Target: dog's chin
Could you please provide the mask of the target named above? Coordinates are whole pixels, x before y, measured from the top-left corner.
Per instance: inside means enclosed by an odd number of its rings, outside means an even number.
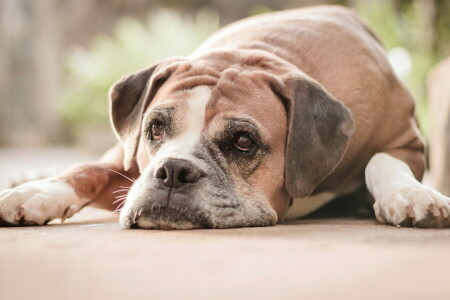
[[[190,214],[181,212],[177,210],[167,207],[162,208],[158,208],[154,209],[150,212],[144,212],[140,215],[132,214],[127,218],[121,218],[121,224],[123,228],[139,229],[150,229],[173,230],[185,230],[203,228],[207,226],[203,226],[199,223],[194,221]]]

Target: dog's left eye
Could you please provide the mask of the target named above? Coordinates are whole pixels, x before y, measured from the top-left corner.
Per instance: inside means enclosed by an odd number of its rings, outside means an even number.
[[[157,141],[162,139],[163,137],[164,139],[165,129],[163,125],[159,123],[156,123],[151,125],[151,140],[153,140]]]
[[[254,141],[253,140],[249,134],[244,132],[240,132],[242,133],[237,134],[234,139],[234,147],[241,151],[242,152],[248,152],[252,149],[254,145]]]

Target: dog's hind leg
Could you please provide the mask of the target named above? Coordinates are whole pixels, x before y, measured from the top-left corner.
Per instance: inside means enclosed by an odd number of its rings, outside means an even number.
[[[51,220],[59,218],[63,220],[71,216],[87,205],[93,203],[100,207],[113,210],[119,205],[114,203],[114,191],[122,189],[126,190],[132,183],[132,178],[138,176],[138,171],[135,165],[126,173],[123,168],[123,151],[121,146],[117,145],[106,153],[98,162],[79,165],[73,167],[57,176],[40,180],[28,182],[11,189],[0,191],[0,226],[29,225],[43,225]]]
[[[379,222],[399,226],[430,227],[450,227],[450,199],[438,192],[424,185],[419,181],[423,175],[424,167],[423,152],[409,149],[396,149],[394,150],[378,153],[372,157],[365,170],[366,183],[369,190],[375,198],[374,208],[376,217]]]

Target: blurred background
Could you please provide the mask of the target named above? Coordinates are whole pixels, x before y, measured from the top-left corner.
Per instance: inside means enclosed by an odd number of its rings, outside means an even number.
[[[187,55],[207,37],[224,25],[247,16],[278,10],[322,4],[338,4],[353,8],[378,34],[384,45],[395,70],[412,92],[417,102],[417,113],[421,127],[427,139],[433,139],[433,121],[449,117],[435,117],[434,113],[449,115],[450,91],[444,87],[450,85],[450,66],[438,68],[434,79],[430,79],[431,70],[450,54],[450,1],[442,0],[191,0],[0,0],[0,147],[19,149],[23,147],[75,146],[92,155],[98,155],[116,142],[109,126],[107,103],[107,91],[112,84],[125,74],[147,66],[163,58],[175,55]],[[448,146],[440,146],[440,156],[449,158],[450,141]],[[437,141],[448,135],[445,130],[438,131]],[[438,165],[450,163],[441,159]],[[438,88],[429,87],[437,82]]]

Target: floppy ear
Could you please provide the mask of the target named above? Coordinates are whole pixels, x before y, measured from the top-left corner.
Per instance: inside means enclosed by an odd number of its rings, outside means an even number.
[[[337,100],[325,90],[322,86],[305,75],[301,75],[292,80],[282,82],[274,87],[276,93],[286,100],[288,119],[288,129],[286,153],[285,186],[292,198],[300,198],[309,196],[317,185],[329,175],[343,158],[354,130],[354,123],[349,109],[345,107],[343,103]]]
[[[148,105],[158,89],[167,78],[168,74],[159,74],[157,79],[153,74],[158,65],[151,67],[126,76],[112,86],[109,93],[110,103],[110,116],[112,125],[117,137],[121,143],[124,149],[124,166],[127,171],[132,165],[135,158],[140,137],[140,130],[143,114]]]

